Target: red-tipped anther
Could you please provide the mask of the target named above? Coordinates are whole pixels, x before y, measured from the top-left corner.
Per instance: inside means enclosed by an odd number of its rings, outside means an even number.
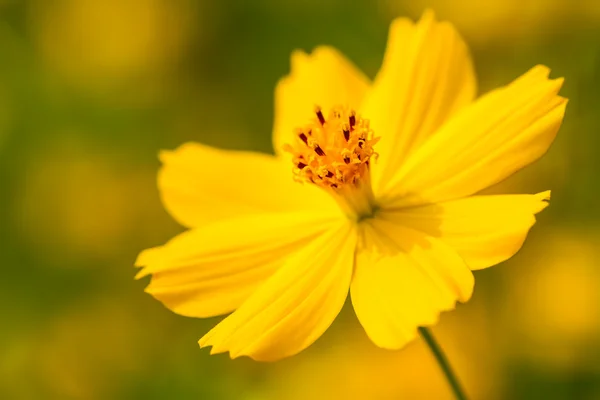
[[[345,124],[344,125],[342,128],[342,129],[346,142],[348,142],[350,138],[350,133],[349,126]]]
[[[307,145],[308,145],[308,140],[307,136],[303,133],[301,133],[298,135],[301,140]]]
[[[316,114],[319,121],[321,125],[324,125],[325,123],[325,119],[323,115],[322,110],[319,108],[316,109]]]
[[[351,132],[353,129],[354,131],[354,127],[356,124],[356,116],[354,111],[352,111],[350,116],[349,117],[349,122]]]

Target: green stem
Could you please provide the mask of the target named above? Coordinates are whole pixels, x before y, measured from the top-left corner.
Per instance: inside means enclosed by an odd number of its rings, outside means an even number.
[[[450,385],[457,400],[467,400],[465,393],[451,367],[446,356],[428,328],[420,327],[419,330],[420,334],[427,344],[435,357],[447,380]]]

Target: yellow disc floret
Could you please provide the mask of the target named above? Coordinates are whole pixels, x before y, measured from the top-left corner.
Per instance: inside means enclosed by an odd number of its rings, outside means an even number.
[[[343,186],[360,184],[361,180],[367,176],[371,159],[377,156],[372,146],[380,139],[374,137],[368,120],[360,118],[353,110],[343,107],[335,107],[331,110],[326,119],[321,109],[317,107],[313,121],[297,131],[297,142],[286,146],[285,150],[293,154],[294,176],[299,182],[309,182],[325,188],[339,189]]]
[[[373,147],[379,140],[374,134],[369,125],[369,120],[361,118],[355,111],[347,107],[338,106],[331,109],[326,118],[320,106],[315,108],[315,115],[307,125],[297,130],[295,142],[285,146],[284,150],[292,154],[294,178],[300,182],[314,184],[331,192],[337,197],[342,196],[345,203],[355,202],[357,196],[364,197],[367,203],[371,203],[372,197],[370,185],[370,162],[378,156]],[[354,203],[349,206],[356,212],[363,214],[368,212],[364,205],[358,207]]]

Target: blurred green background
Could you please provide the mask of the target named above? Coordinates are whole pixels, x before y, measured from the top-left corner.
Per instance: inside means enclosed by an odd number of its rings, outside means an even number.
[[[398,16],[417,18],[430,5],[439,17],[455,24],[471,46],[482,92],[506,83],[540,62],[551,67],[554,75],[567,78],[562,94],[570,99],[564,126],[547,156],[491,191],[533,193],[552,188],[552,205],[541,214],[522,252],[502,265],[476,273],[477,285],[472,301],[445,315],[434,329],[473,399],[600,399],[600,216],[598,178],[600,165],[600,3],[595,0],[572,2],[566,0],[422,1],[262,0],[258,1],[158,0],[0,0],[0,252],[2,259],[0,286],[0,399],[452,399],[449,391],[428,350],[418,341],[398,353],[380,350],[369,342],[348,306],[320,341],[296,357],[272,364],[212,355],[198,348],[197,340],[219,320],[193,320],[174,315],[142,291],[147,281],[134,281],[133,261],[140,250],[160,244],[182,230],[161,207],[156,187],[157,152],[193,140],[220,147],[270,152],[274,84],[288,71],[291,50],[329,44],[337,47],[373,78],[383,55],[389,21]]]

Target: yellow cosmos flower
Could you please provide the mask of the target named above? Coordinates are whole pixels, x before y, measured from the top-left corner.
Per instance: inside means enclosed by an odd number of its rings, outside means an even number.
[[[437,22],[430,11],[417,23],[401,18],[392,23],[383,64],[373,83],[336,50],[320,46],[311,54],[293,52],[290,75],[279,81],[275,92],[274,155],[220,150],[193,143],[162,153],[159,186],[167,210],[189,230],[160,247],[141,252],[136,265],[143,267],[138,276],[153,275],[146,291],[180,315],[203,318],[232,313],[200,340],[201,347],[212,346],[212,353],[229,352],[232,358],[245,355],[257,360],[275,360],[296,354],[314,342],[333,322],[350,292],[353,307],[365,331],[377,346],[398,350],[417,335],[417,327],[433,325],[441,311],[454,309],[456,301],[466,302],[475,286],[472,271],[492,266],[516,254],[535,220],[534,215],[546,207],[550,192],[528,195],[474,195],[539,158],[552,143],[563,118],[567,100],[557,95],[563,79],[548,80],[549,69],[539,65],[511,83],[475,100],[476,81],[467,47],[450,23]]]

